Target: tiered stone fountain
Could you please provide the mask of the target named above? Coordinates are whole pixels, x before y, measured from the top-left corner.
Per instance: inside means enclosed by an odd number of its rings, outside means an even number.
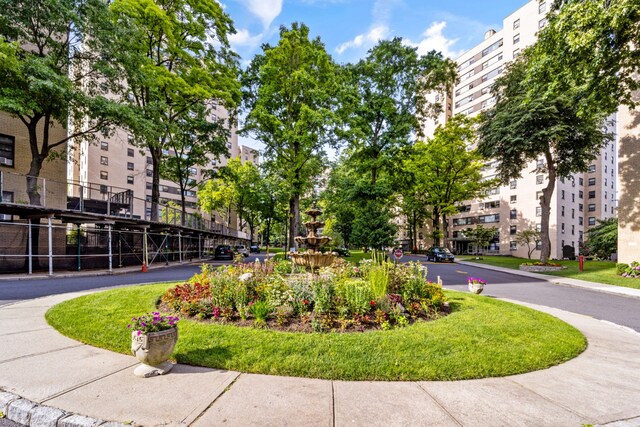
[[[307,237],[296,237],[295,240],[300,246],[308,249],[304,252],[290,252],[291,259],[296,264],[305,267],[307,270],[315,273],[321,267],[330,266],[336,257],[336,253],[320,253],[319,248],[332,240],[330,237],[318,235],[318,229],[324,227],[324,222],[315,220],[322,212],[315,207],[305,213],[310,216],[312,220],[304,223],[307,229]]]

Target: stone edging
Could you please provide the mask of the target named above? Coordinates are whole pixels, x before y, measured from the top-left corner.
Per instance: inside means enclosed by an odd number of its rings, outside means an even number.
[[[18,395],[0,390],[0,412],[8,419],[24,426],[72,427],[130,427],[125,424],[111,421],[106,421],[68,412],[55,408],[43,405],[37,403],[23,398]]]

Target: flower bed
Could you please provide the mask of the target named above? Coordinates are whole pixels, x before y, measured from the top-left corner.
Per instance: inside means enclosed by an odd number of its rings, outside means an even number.
[[[617,274],[623,277],[628,278],[640,278],[640,262],[634,261],[629,264],[623,263],[617,264]]]
[[[562,264],[547,262],[549,263],[534,262],[529,263],[524,263],[519,266],[520,271],[536,272],[540,272],[559,271],[567,268],[561,265]]]
[[[161,298],[163,307],[186,316],[210,322],[228,323],[245,326],[267,327],[271,329],[310,332],[347,331],[362,331],[370,329],[381,329],[386,330],[406,326],[418,320],[431,320],[448,313],[448,305],[441,287],[426,280],[426,268],[417,263],[404,265],[385,262],[364,261],[357,267],[339,258],[332,267],[323,269],[316,275],[300,272],[288,261],[273,261],[220,267],[216,271],[204,265],[202,273],[196,275],[188,282],[170,289]]]

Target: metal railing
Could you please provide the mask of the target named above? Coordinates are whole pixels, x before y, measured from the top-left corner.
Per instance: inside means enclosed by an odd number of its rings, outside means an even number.
[[[110,185],[72,181],[63,182],[39,177],[31,177],[10,172],[0,171],[0,204],[32,206],[48,209],[58,209],[97,214],[114,217],[121,217],[151,221],[153,203],[145,198],[135,197],[132,190],[116,187]],[[157,207],[158,211],[157,222],[220,234],[234,238],[247,240],[249,236],[245,233],[204,218],[198,214],[188,213],[183,213],[179,207],[158,203]]]

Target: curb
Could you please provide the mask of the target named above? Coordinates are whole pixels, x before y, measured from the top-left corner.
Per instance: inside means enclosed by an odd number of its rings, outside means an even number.
[[[552,276],[536,273],[527,272],[519,270],[511,269],[466,261],[455,261],[460,265],[470,266],[490,270],[542,280],[551,283],[571,287],[589,290],[595,292],[606,293],[612,295],[640,299],[640,290],[631,288],[586,281],[579,279],[569,279],[558,276]]]
[[[130,427],[130,425],[112,421],[106,421],[64,411],[63,410],[39,404],[35,402],[23,398],[18,395],[4,391],[0,389],[0,418],[5,417],[10,420],[24,426],[37,427]]]

